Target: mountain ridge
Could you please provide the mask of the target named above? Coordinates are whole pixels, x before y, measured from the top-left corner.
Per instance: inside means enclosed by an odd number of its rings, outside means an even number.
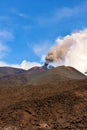
[[[74,130],[86,130],[87,128],[87,77],[75,69],[71,67],[67,66],[69,67],[62,66],[50,69],[48,69],[43,66],[41,67],[35,67],[31,69],[26,71],[17,69],[17,70],[10,68],[6,70],[11,70],[11,72],[4,70],[2,73],[8,72],[8,76],[7,73],[1,76],[0,79],[0,129],[2,130],[6,129],[21,130],[69,130],[67,129]]]
[[[4,68],[2,69],[12,70],[11,72],[7,71],[6,72],[8,72],[8,74],[6,73],[6,76],[5,73],[3,77],[2,75],[0,78],[0,83],[3,87],[4,86],[7,84],[9,86],[19,86],[23,84],[27,85],[30,84],[34,85],[37,84],[46,84],[56,82],[70,80],[83,79],[87,77],[72,67],[69,67],[61,66],[50,69],[45,68],[47,67],[41,66],[43,67],[34,67],[28,70],[17,69],[9,68]],[[40,81],[42,82],[39,82]]]

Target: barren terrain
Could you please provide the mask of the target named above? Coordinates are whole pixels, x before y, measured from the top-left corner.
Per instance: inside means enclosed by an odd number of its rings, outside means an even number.
[[[62,66],[60,67],[59,67],[48,70],[44,68],[40,68],[36,67],[30,70],[26,71],[20,70],[16,70],[16,74],[14,69],[11,68],[11,72],[8,71],[6,76],[4,72],[0,71],[0,124],[0,129],[3,130],[87,130],[87,77],[82,74],[73,68],[71,67],[66,67]]]

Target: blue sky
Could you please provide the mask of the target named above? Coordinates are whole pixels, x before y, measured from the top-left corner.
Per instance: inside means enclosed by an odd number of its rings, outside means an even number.
[[[87,28],[87,0],[37,0],[0,0],[0,66],[6,66],[4,65],[14,66],[18,66],[18,67],[23,63],[27,65],[31,64],[31,66],[36,65],[42,64],[44,56],[46,55],[50,47],[54,44],[55,40],[59,37],[63,37],[75,31],[80,30]]]

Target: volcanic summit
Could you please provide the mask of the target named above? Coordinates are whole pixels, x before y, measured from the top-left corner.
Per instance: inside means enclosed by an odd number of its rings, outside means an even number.
[[[68,129],[72,130],[76,129],[81,130],[86,130],[87,128],[87,77],[72,67],[68,66],[61,66],[50,69],[47,69],[46,64],[44,66],[40,67],[36,66],[26,71],[27,70],[18,69],[7,67],[1,67],[0,70],[0,130],[4,130],[4,128],[10,129],[25,130],[68,130]]]

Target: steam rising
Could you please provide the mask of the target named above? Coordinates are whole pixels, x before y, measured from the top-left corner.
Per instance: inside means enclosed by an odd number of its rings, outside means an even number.
[[[66,55],[70,48],[74,43],[74,39],[72,39],[69,35],[63,38],[64,39],[59,39],[59,37],[56,41],[56,45],[55,45],[52,47],[51,48],[47,56],[46,55],[46,60],[50,62],[54,62],[62,60],[64,60]]]
[[[74,67],[80,71],[84,73],[85,73],[85,72],[87,69],[87,29],[77,32],[73,33],[70,35],[68,35],[63,38],[59,38],[56,40],[56,44],[52,47],[50,49],[48,53],[48,54],[45,59],[46,59],[46,62],[58,62],[63,61],[65,65]]]

